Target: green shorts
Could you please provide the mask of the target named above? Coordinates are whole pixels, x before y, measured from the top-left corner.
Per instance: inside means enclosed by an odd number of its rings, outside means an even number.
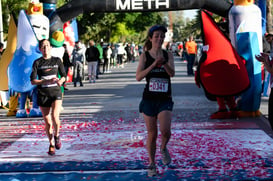
[[[172,111],[173,109],[174,102],[171,100],[163,100],[165,101],[159,100],[146,100],[142,99],[139,105],[139,111],[140,113],[144,113],[145,115],[153,117],[157,116],[160,112],[165,111],[165,110]]]

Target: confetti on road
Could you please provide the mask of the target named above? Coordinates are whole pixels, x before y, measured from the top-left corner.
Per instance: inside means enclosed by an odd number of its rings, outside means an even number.
[[[13,129],[11,131],[9,125],[3,125],[0,130],[1,135],[9,134],[10,138],[5,142],[1,142],[0,163],[1,172],[30,172],[36,170],[49,172],[64,171],[72,170],[76,172],[72,177],[83,175],[87,172],[92,172],[89,176],[85,176],[85,180],[96,176],[101,179],[102,175],[91,171],[109,172],[113,171],[112,175],[120,176],[122,175],[126,178],[125,173],[119,174],[115,172],[119,171],[126,171],[131,174],[140,174],[146,178],[145,169],[148,163],[148,156],[145,145],[146,141],[146,130],[144,121],[134,113],[127,117],[122,117],[117,114],[103,116],[98,114],[91,117],[66,118],[62,119],[61,133],[61,137],[63,145],[62,149],[57,151],[54,157],[47,155],[48,141],[44,131],[44,124],[42,120],[17,121],[12,123]],[[162,165],[160,152],[157,150],[156,157],[158,167],[159,179],[168,178],[201,178],[205,179],[212,178],[222,178],[226,179],[233,178],[244,179],[255,178],[264,179],[273,177],[273,160],[272,156],[273,150],[273,140],[253,123],[249,122],[212,122],[206,121],[200,122],[197,114],[193,114],[188,121],[180,121],[183,116],[179,113],[175,113],[173,123],[172,136],[168,146],[172,159],[172,164],[168,167]],[[157,143],[159,148],[161,135],[159,134]],[[248,125],[248,129],[242,129],[246,127]]]

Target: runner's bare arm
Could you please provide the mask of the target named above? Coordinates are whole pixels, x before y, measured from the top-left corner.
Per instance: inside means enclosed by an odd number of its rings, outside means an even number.
[[[145,69],[145,65],[146,59],[145,53],[141,54],[141,55],[139,59],[139,62],[136,73],[136,79],[137,81],[141,81],[153,68],[157,65],[157,61],[154,61],[154,63],[152,65]]]

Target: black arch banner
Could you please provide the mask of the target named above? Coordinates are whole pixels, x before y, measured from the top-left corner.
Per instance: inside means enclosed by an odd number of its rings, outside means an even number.
[[[66,22],[83,13],[96,12],[144,12],[167,11],[181,10],[198,9],[205,9],[221,16],[227,17],[229,10],[233,4],[225,0],[72,0],[63,6],[57,9],[55,13],[50,17],[51,27],[51,32],[61,27],[65,21]],[[44,0],[45,2],[48,0]]]

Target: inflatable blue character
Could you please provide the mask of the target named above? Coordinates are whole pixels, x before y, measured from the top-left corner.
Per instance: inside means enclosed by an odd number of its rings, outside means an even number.
[[[242,56],[246,61],[246,66],[248,73],[249,79],[251,83],[249,89],[243,93],[238,99],[238,107],[240,111],[240,117],[251,117],[260,116],[260,112],[259,110],[261,98],[262,86],[261,67],[261,63],[256,60],[255,55],[262,53],[262,20],[261,11],[259,7],[254,4],[254,0],[234,0],[234,4],[229,12],[229,29],[231,42],[241,57]]]
[[[37,103],[37,88],[31,84],[30,80],[30,76],[32,69],[32,65],[34,61],[38,58],[42,56],[41,52],[39,51],[38,44],[40,39],[48,38],[49,34],[49,21],[47,17],[43,15],[43,9],[41,3],[37,3],[36,1],[29,3],[28,14],[27,16],[24,10],[20,11],[18,20],[17,39],[17,47],[12,60],[9,65],[8,71],[9,83],[9,90],[12,92],[16,92],[20,93],[19,108],[15,116],[19,118],[32,117],[41,117],[42,114]],[[32,107],[28,116],[25,106],[27,97],[32,98]]]

